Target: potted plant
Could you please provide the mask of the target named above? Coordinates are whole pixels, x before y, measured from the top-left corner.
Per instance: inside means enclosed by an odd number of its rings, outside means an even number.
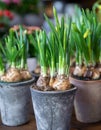
[[[57,10],[53,9],[56,23],[56,27],[49,19],[46,15],[45,17],[51,28],[51,30],[49,35],[48,37],[46,33],[44,30],[40,30],[39,34],[36,33],[36,38],[38,46],[40,59],[41,73],[39,78],[36,83],[36,84],[31,87],[31,92],[36,121],[37,127],[38,130],[47,130],[51,129],[58,130],[69,130],[70,128],[70,121],[72,112],[74,96],[77,88],[70,85],[68,77],[69,73],[70,54],[69,41],[69,37],[71,25],[71,19],[69,22],[68,27],[65,23],[64,18],[61,19],[61,22],[59,22],[56,11]]]
[[[35,56],[36,57],[36,61],[37,61],[36,67],[33,67],[33,68],[31,72],[32,72],[32,75],[35,77],[36,80],[36,82],[40,75],[40,72],[41,72],[41,67],[40,67],[40,56],[39,56],[39,49],[38,49],[38,44],[37,44],[36,33],[38,37],[40,30],[35,31],[34,33],[32,33],[32,34],[28,35],[29,40],[31,45],[30,47],[32,48],[31,50],[32,50],[32,52]],[[32,46],[32,47],[31,46]],[[33,48],[34,48],[34,49]],[[33,50],[32,49],[33,49]]]
[[[9,33],[4,39],[4,43],[0,43],[0,66],[0,103],[1,119],[3,124],[10,126],[16,126],[21,125],[28,122],[29,120],[29,116],[31,108],[31,98],[29,86],[34,82],[34,79],[31,75],[27,68],[27,44],[26,31],[24,32],[22,31],[22,27],[20,27],[20,31],[18,35],[17,31],[15,32],[11,29]],[[5,62],[2,60],[5,59]],[[3,59],[2,57],[3,55]],[[8,65],[5,65],[6,64]]]
[[[28,69],[30,72],[34,72],[34,69],[36,73],[39,74],[36,72],[40,72],[38,71],[37,70],[38,67],[37,66],[38,56],[39,58],[38,53],[37,44],[32,43],[37,41],[34,40],[36,39],[35,36],[36,31],[39,31],[41,29],[37,26],[27,26],[23,25],[23,31],[27,30],[26,35],[27,35],[28,43],[28,54],[27,61]],[[18,32],[19,34],[20,26],[18,25],[13,25],[15,26],[11,27],[11,29]]]
[[[70,82],[77,87],[78,87],[78,91],[77,91],[74,104],[75,108],[76,116],[79,121],[86,123],[96,122],[101,120],[101,108],[100,110],[101,104],[101,60],[101,38],[100,34],[101,30],[101,22],[100,24],[97,20],[96,14],[88,9],[84,10],[80,10],[79,8],[78,13],[80,15],[76,15],[76,19],[74,23],[72,23],[71,36],[71,41],[73,45],[74,43],[75,49],[75,53],[74,51],[76,63],[74,70],[70,78]]]
[[[29,72],[33,72],[35,69],[36,71],[38,59],[38,54],[37,45],[32,43],[34,42],[33,39],[33,38],[36,39],[35,36],[36,31],[39,31],[41,29],[37,26],[27,26],[24,28],[27,28],[28,32],[27,36],[29,41],[29,45],[28,49],[29,47],[28,51],[29,49],[28,54],[29,54],[28,57],[27,61],[29,70],[31,71]]]

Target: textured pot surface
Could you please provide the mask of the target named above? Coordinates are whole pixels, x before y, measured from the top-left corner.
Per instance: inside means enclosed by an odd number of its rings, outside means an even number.
[[[75,109],[77,120],[78,120],[82,122],[87,123],[97,122],[101,120],[101,80],[90,81],[86,81],[78,80],[74,78],[70,77],[70,80],[71,84],[72,84],[78,88],[78,90],[76,94],[74,103]]]
[[[31,92],[33,104],[35,115],[37,126],[37,130],[69,130],[70,128],[70,121],[72,112],[74,97],[76,91],[76,87],[73,87],[72,89],[64,91],[51,91],[45,92],[36,90],[32,88],[31,87]]]
[[[0,103],[1,117],[2,123],[9,126],[16,126],[21,125],[28,122],[29,121],[29,117],[31,104],[31,96],[29,87],[31,86],[34,81],[34,77],[33,79],[23,82],[16,83],[12,83],[0,82]]]
[[[37,65],[37,61],[36,58],[28,58],[27,60],[28,70],[31,72],[35,69]]]

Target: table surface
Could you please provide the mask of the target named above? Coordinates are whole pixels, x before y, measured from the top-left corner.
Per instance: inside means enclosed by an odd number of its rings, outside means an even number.
[[[71,129],[69,130],[101,130],[101,120],[100,122],[91,124],[81,123],[77,121],[74,114],[73,114],[71,122]],[[36,127],[36,125],[34,115],[31,115],[30,118],[30,122],[24,125],[16,127],[8,127],[2,124],[1,119],[0,122],[0,130],[37,130]]]

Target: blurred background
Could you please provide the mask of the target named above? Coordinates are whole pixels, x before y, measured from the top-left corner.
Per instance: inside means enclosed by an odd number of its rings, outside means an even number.
[[[97,0],[0,0],[0,36],[1,36],[7,32],[10,27],[16,25],[21,24],[29,26],[37,26],[45,28],[48,32],[48,27],[46,22],[45,22],[43,14],[46,13],[49,18],[52,19],[53,19],[53,14],[52,9],[53,5],[57,10],[58,16],[61,17],[63,15],[71,16],[75,15],[74,6],[77,5],[83,8],[89,8],[91,9],[93,5],[96,1]]]
[[[85,8],[93,9],[92,8],[96,11],[99,21],[101,22],[101,0],[95,1],[97,0],[0,0],[0,39],[1,41],[3,37],[5,37],[11,27],[18,29],[18,26],[14,26],[17,25],[24,25],[23,27],[29,28],[29,32],[35,33],[34,32],[33,30],[42,28],[48,33],[50,30],[49,26],[45,20],[44,17],[44,13],[47,15],[50,20],[54,23],[53,10],[53,6],[56,8],[59,19],[60,18],[64,15],[66,19],[67,20],[68,20],[68,16],[74,18],[76,15],[75,5],[76,6],[86,9]],[[31,41],[29,41],[28,50],[28,62],[29,70],[31,71],[35,69],[37,65],[37,62],[35,57],[37,56],[38,58],[38,55]],[[37,72],[39,72],[40,68],[41,67],[38,67]]]

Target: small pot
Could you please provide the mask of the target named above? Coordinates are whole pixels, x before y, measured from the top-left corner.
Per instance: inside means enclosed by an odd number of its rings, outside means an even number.
[[[75,97],[74,105],[76,116],[78,121],[85,123],[91,123],[101,121],[101,80],[89,81],[78,80],[74,78],[70,77],[70,83],[77,87],[78,89],[78,90]]]
[[[14,26],[15,25],[23,24],[23,21],[22,16],[16,13],[13,13],[13,17],[14,16],[12,20],[10,22],[10,27]]]
[[[33,79],[27,81],[15,83],[0,82],[0,105],[1,115],[1,119],[3,124],[9,126],[16,126],[24,124],[28,122],[30,118],[29,117],[29,116],[31,112],[31,99],[30,88],[29,90],[30,85],[32,85],[34,81],[34,78],[31,78]]]
[[[26,25],[33,26],[37,26],[41,27],[43,23],[44,20],[42,16],[40,15],[29,13],[30,14],[26,14],[23,18],[23,24]]]
[[[36,58],[32,57],[34,58],[28,58],[27,60],[28,70],[31,72],[35,69],[37,65],[37,61]]]
[[[42,92],[44,91],[35,90],[35,89],[31,87],[31,92],[33,104],[34,110],[36,121],[37,126],[37,130],[69,130],[70,128],[70,123],[72,111],[74,98],[75,93],[77,88],[75,87],[71,88],[70,90],[62,91],[48,91]]]

